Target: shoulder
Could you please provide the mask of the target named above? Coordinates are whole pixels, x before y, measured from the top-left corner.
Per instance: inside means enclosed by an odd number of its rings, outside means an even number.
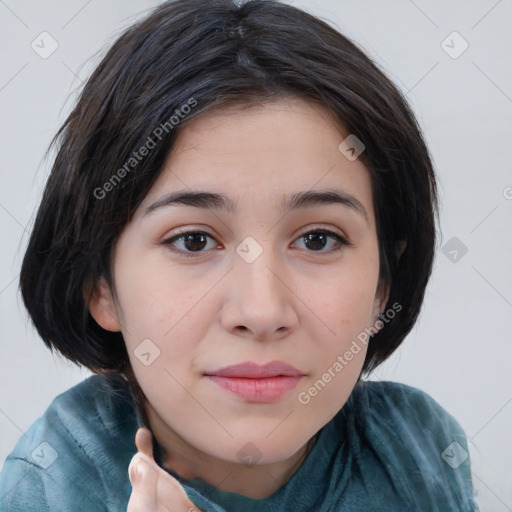
[[[415,387],[400,383],[388,381],[363,381],[358,384],[354,390],[354,400],[365,406],[358,410],[362,412],[358,419],[368,425],[372,424],[381,428],[393,428],[397,438],[400,436],[401,442],[416,440],[416,445],[420,439],[423,446],[433,446],[446,448],[445,443],[459,442],[466,447],[467,441],[465,432],[455,417],[443,408],[435,399],[425,392]]]
[[[467,451],[467,441],[465,433],[459,422],[432,397],[422,390],[405,384],[387,381],[360,381],[351,396],[353,409],[359,425],[369,432],[387,433],[388,443],[398,443],[410,450],[412,454],[425,459],[429,458],[434,459],[438,462],[442,461],[441,454],[451,444],[456,442]]]
[[[116,503],[129,498],[130,484],[126,471],[131,458],[136,451],[134,440],[137,424],[133,400],[126,383],[118,376],[93,375],[56,397],[41,417],[37,419],[23,435],[6,459],[0,478],[0,512],[57,510],[68,507],[75,510],[101,511],[118,509]]]
[[[401,383],[386,381],[361,381],[354,389],[354,400],[365,404],[371,416],[382,412],[387,414],[387,421],[396,423],[404,428],[411,429],[418,428],[422,433],[431,426],[436,431],[442,431],[447,429],[452,433],[465,435],[458,421],[440,405],[435,399],[425,392],[415,387]]]
[[[435,511],[441,502],[445,509],[451,506],[453,510],[478,510],[474,500],[470,462],[466,435],[459,422],[432,397],[420,389],[404,384],[387,381],[360,381],[355,387],[348,404],[349,415],[353,418],[354,434],[364,438],[366,443],[384,468],[388,476],[409,500],[421,509],[425,503]]]

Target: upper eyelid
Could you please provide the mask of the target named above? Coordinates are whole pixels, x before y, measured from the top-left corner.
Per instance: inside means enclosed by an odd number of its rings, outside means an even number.
[[[201,228],[178,228],[177,227],[178,231],[169,236],[165,236],[164,240],[168,240],[176,237],[186,235],[192,233],[194,234],[201,233],[214,238],[217,236],[211,233],[207,229]],[[341,233],[336,232],[336,228],[329,227],[325,227],[320,225],[314,225],[306,228],[297,235],[295,236],[299,237],[309,233],[313,231],[327,231],[332,233],[343,238],[349,238],[341,229]]]
[[[307,227],[304,231],[302,231],[293,239],[295,240],[312,232],[327,232],[328,236],[335,237],[339,237],[342,243],[349,245],[353,245],[347,236],[343,233],[337,233],[334,229],[325,227],[317,226]],[[207,231],[203,229],[195,228],[197,229],[192,228],[190,229],[184,228],[184,231],[179,231],[171,235],[164,238],[163,243],[170,243],[168,242],[179,240],[180,238],[189,234],[203,234],[207,236],[216,241],[216,237]],[[203,251],[197,251],[200,252],[205,252]]]

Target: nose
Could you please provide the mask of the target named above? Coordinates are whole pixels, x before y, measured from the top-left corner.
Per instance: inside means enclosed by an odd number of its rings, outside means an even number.
[[[221,314],[221,322],[225,330],[235,335],[260,341],[280,339],[287,336],[297,328],[298,318],[296,308],[298,299],[294,294],[290,271],[286,267],[286,262],[280,261],[278,255],[268,246],[262,246],[263,250],[255,260],[251,262],[236,254],[234,258],[233,268],[225,281],[225,298]]]

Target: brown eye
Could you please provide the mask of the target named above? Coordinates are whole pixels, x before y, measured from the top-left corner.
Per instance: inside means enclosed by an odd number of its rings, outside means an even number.
[[[204,250],[207,245],[208,239],[215,240],[210,235],[204,232],[188,231],[190,232],[181,233],[168,239],[163,242],[165,245],[172,246],[171,249],[183,256],[194,256],[194,253],[198,253],[207,252]],[[180,241],[181,248],[176,248],[175,243]]]
[[[351,245],[348,241],[339,235],[328,230],[315,230],[303,234],[299,239],[302,239],[307,249],[311,252],[329,253],[340,249],[346,245]],[[329,241],[329,239],[334,240],[334,243]],[[324,250],[327,246],[328,250]]]
[[[215,241],[213,237],[207,233],[199,231],[191,231],[180,233],[162,242],[173,251],[182,256],[189,257],[199,256],[203,253],[207,252],[208,239]],[[302,240],[308,252],[314,252],[322,254],[328,254],[343,248],[343,246],[352,245],[346,239],[334,232],[327,230],[312,230],[300,236],[297,240]],[[220,246],[212,244],[209,248],[210,249]]]
[[[207,241],[205,235],[201,233],[197,233],[195,234],[189,234],[183,236],[183,243],[186,249],[194,252],[199,251],[205,247]]]
[[[306,246],[310,249],[315,251],[324,249],[327,243],[329,238],[326,234],[322,233],[311,233],[303,236],[303,240],[304,239]]]

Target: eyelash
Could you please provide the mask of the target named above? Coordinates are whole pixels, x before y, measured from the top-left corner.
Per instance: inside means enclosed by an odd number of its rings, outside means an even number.
[[[345,246],[351,246],[353,244],[340,235],[332,231],[325,229],[313,229],[302,234],[295,240],[297,240],[311,234],[323,234],[335,239],[337,242],[337,246],[327,251],[306,251],[315,254],[330,254],[340,250]],[[172,251],[183,257],[198,257],[206,251],[202,251],[190,252],[179,250],[171,247],[173,242],[183,238],[188,235],[193,234],[200,234],[210,238],[214,239],[209,233],[201,231],[190,230],[190,231],[181,232],[163,241],[162,244],[166,245]]]

